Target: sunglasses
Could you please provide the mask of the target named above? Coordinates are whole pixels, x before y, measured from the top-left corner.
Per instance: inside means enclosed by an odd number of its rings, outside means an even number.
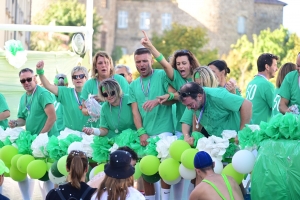
[[[114,96],[116,94],[115,91],[111,91],[110,94],[106,93],[107,92],[103,93],[102,92],[103,97],[106,97],[107,99],[108,95],[110,96]]]
[[[179,95],[183,98],[190,96],[193,94],[194,94],[196,93],[186,92],[178,92]]]
[[[85,77],[85,74],[80,74],[78,75],[72,75],[72,79],[79,79],[77,78],[82,79]]]
[[[182,49],[184,50],[178,50],[174,53],[190,53],[190,51],[188,50]]]
[[[32,80],[32,77],[24,79],[22,79],[19,81],[23,84],[27,81],[29,84]]]
[[[125,77],[125,74],[123,73],[118,74],[120,75],[124,77]]]

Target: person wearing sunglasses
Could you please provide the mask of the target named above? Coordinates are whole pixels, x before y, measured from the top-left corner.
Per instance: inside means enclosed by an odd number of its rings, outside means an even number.
[[[124,65],[118,65],[116,66],[115,67],[115,73],[120,75],[124,77],[130,85],[130,82],[131,84],[133,78],[132,75],[131,70],[128,66]]]
[[[39,61],[36,66],[41,81],[46,89],[47,89],[57,97],[57,102],[59,102],[63,107],[64,119],[65,127],[69,129],[78,131],[82,131],[82,128],[87,124],[88,116],[82,115],[82,99],[80,98],[83,86],[88,78],[88,73],[86,68],[81,66],[77,66],[72,69],[71,73],[72,81],[74,88],[71,88],[63,86],[59,86],[50,83],[44,74],[44,61]]]
[[[122,90],[125,94],[128,94],[129,86],[128,82],[126,80],[123,76],[116,74],[114,74],[114,69],[112,60],[110,56],[105,52],[99,51],[101,52],[97,52],[93,58],[93,64],[91,74],[92,72],[92,78],[86,82],[84,86],[81,94],[81,98],[85,101],[88,99],[89,95],[94,95],[94,97],[101,105],[103,100],[100,99],[98,95],[98,90],[100,83],[104,80],[108,78],[112,78],[116,80],[119,84]],[[88,117],[89,113],[84,103],[83,102],[83,106],[82,113]],[[96,121],[91,123],[92,128],[93,127],[99,127],[99,125],[100,119]]]
[[[287,74],[282,83],[279,92],[280,98],[281,96],[279,107],[280,113],[284,114],[287,112],[299,111],[300,101],[300,94],[299,90],[300,86],[300,51],[297,56],[296,63],[296,71],[293,71]]]
[[[278,56],[268,53],[263,53],[258,57],[257,62],[257,66],[258,72],[250,82],[248,83],[246,91],[246,99],[252,102],[253,107],[251,123],[259,125],[261,121],[268,122],[272,115],[272,111],[274,96],[275,89],[273,84],[269,80],[275,77],[275,74],[278,69],[277,64]]]
[[[8,126],[8,119],[10,116],[10,111],[5,98],[4,95],[3,96],[0,92],[0,127],[2,127],[5,131]]]
[[[99,94],[100,98],[104,99],[105,101],[102,105],[101,111],[100,122],[100,128],[94,128],[84,127],[82,131],[88,134],[92,134],[100,136],[106,136],[111,138],[119,134],[124,130],[129,129],[136,130],[133,120],[133,118],[131,110],[131,106],[127,104],[129,98],[128,94],[123,94],[120,86],[116,80],[112,79],[106,79],[100,83],[99,88]]]
[[[251,118],[252,112],[252,103],[246,99],[240,96],[231,93],[221,88],[215,88],[201,87],[198,83],[191,82],[182,86],[179,92],[180,98],[183,104],[189,109],[194,110],[197,118],[196,122],[196,126],[201,124],[207,131],[210,135],[214,135],[220,137],[223,130],[233,130],[238,131],[242,129],[245,125],[249,123]]]
[[[27,92],[21,97],[18,112],[18,120],[10,120],[9,123],[10,128],[25,126],[27,131],[31,132],[32,135],[37,134],[48,134],[49,137],[53,135],[57,137],[58,133],[56,122],[56,116],[54,104],[55,99],[48,90],[38,85],[33,70],[28,68],[23,68],[19,73],[20,82],[25,90]],[[32,195],[34,183],[31,179],[27,178],[23,181],[18,183],[22,194],[23,199],[32,199]],[[47,194],[49,190],[53,188],[53,184],[49,181],[44,181],[39,183],[43,185],[41,189],[42,194]]]

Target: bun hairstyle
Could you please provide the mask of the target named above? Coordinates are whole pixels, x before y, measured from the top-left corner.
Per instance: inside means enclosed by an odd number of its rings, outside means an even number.
[[[216,60],[211,62],[207,65],[210,66],[208,65],[213,65],[217,68],[218,68],[219,71],[221,71],[225,70],[225,76],[230,73],[230,68],[228,68],[227,63],[223,60]]]
[[[80,184],[81,180],[88,168],[88,160],[86,154],[83,152],[78,150],[74,150],[70,152],[67,158],[67,169],[69,172],[69,181],[70,181],[72,186],[78,189],[80,189]]]

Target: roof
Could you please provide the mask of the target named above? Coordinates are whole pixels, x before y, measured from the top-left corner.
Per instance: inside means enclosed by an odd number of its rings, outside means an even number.
[[[283,2],[276,0],[255,0],[255,3],[258,3],[271,4],[279,5],[286,6],[287,4]]]

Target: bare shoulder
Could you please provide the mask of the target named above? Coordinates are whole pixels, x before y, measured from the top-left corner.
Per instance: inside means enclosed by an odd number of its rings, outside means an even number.
[[[201,197],[204,195],[205,191],[206,184],[203,184],[202,182],[198,184],[191,193],[189,199],[190,200],[199,200],[203,199]]]
[[[245,199],[243,197],[243,193],[242,195],[241,189],[239,185],[237,183],[232,177],[228,176],[227,177],[228,179],[232,188],[234,196],[236,200],[241,200]]]

